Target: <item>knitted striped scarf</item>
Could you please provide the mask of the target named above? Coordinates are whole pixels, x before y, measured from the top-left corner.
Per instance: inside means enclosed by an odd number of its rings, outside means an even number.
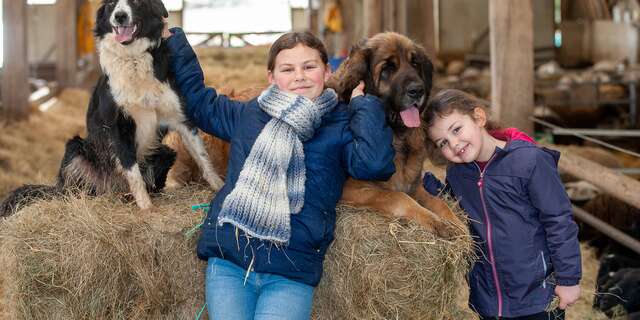
[[[320,96],[313,100],[279,90],[277,86],[272,85],[259,96],[258,101],[260,108],[272,117],[259,134],[241,170],[236,185],[224,201],[218,217],[218,224],[230,223],[241,229],[250,236],[280,244],[287,244],[291,236],[290,223],[290,215],[299,213],[304,203],[306,172],[304,160],[303,142],[313,137],[315,131],[321,123],[322,116],[333,109],[337,103],[337,95],[333,89],[325,89]]]

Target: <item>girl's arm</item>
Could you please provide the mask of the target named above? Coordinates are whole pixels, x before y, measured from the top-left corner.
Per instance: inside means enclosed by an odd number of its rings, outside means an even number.
[[[218,95],[216,89],[205,87],[203,73],[194,51],[188,42],[184,33],[181,28],[171,28],[172,35],[166,41],[171,55],[170,60],[171,73],[175,76],[176,83],[186,102],[186,117],[199,128],[224,140],[229,141],[238,119],[246,103],[234,101],[223,95]]]
[[[392,144],[393,138],[392,130],[386,123],[386,119],[382,102],[379,98],[368,94],[353,97],[349,103],[350,117],[351,118],[349,128],[353,137],[351,142],[347,144],[345,148],[344,159],[347,171],[352,177],[362,180],[387,180],[392,176],[395,171],[395,166],[393,162],[395,154]]]
[[[578,230],[577,226],[573,219],[571,204],[559,176],[555,158],[547,151],[540,150],[536,154],[536,161],[528,185],[528,189],[531,202],[539,211],[539,218],[546,232],[546,236],[551,255],[551,261],[554,267],[556,282],[558,286],[576,286],[581,278],[581,260],[579,244],[577,236]]]

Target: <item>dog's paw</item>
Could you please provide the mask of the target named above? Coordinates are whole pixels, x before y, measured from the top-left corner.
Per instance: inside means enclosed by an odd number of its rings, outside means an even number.
[[[458,221],[451,221],[442,218],[427,209],[422,209],[424,210],[414,216],[415,221],[422,226],[427,230],[437,236],[443,238],[448,239],[452,238],[457,235],[463,234],[464,232],[459,225]]]
[[[456,224],[448,221],[441,220],[434,223],[433,228],[433,233],[439,237],[446,239],[450,239],[463,233],[464,231],[459,228]]]

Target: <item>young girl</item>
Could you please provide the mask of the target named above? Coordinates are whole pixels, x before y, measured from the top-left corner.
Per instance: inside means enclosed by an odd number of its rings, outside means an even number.
[[[291,32],[281,36],[271,47],[268,58],[267,76],[271,86],[256,99],[245,103],[232,100],[203,85],[203,75],[197,59],[182,30],[175,28],[167,41],[172,55],[171,68],[175,74],[178,87],[184,95],[189,119],[202,130],[230,142],[230,158],[224,186],[212,200],[197,247],[198,256],[209,261],[206,273],[206,302],[210,317],[217,320],[232,319],[308,319],[311,313],[313,290],[321,278],[323,261],[327,249],[333,238],[336,216],[335,207],[341,196],[343,183],[348,175],[361,179],[388,179],[394,172],[391,128],[386,125],[382,102],[376,97],[363,94],[363,82],[354,91],[349,104],[338,102],[335,91],[324,87],[330,74],[326,49],[320,41],[310,33]]]
[[[428,149],[432,155],[439,154],[450,163],[446,175],[447,184],[443,186],[430,172],[424,176],[424,186],[432,195],[444,191],[456,197],[469,216],[472,235],[477,239],[478,259],[469,274],[470,296],[469,305],[484,319],[564,319],[564,309],[578,299],[580,291],[578,284],[581,277],[581,262],[576,225],[572,219],[571,205],[559,177],[557,165],[560,153],[537,146],[531,138],[514,128],[498,130],[488,121],[487,106],[477,99],[459,90],[448,89],[438,93],[427,106],[427,133],[429,138]],[[555,293],[560,299],[559,310],[545,312]]]

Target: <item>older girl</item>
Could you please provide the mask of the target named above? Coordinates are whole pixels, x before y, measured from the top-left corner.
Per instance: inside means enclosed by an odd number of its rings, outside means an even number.
[[[178,85],[186,100],[189,119],[203,131],[230,142],[230,158],[224,186],[212,200],[197,247],[198,256],[208,261],[206,276],[206,300],[211,319],[309,319],[311,311],[313,291],[321,278],[323,261],[327,249],[333,238],[336,214],[335,207],[341,196],[343,184],[348,175],[361,179],[388,179],[394,172],[391,128],[386,125],[382,102],[377,97],[363,94],[364,84],[356,88],[349,103],[339,102],[334,91],[324,86],[330,74],[326,49],[316,37],[309,33],[291,32],[280,37],[270,48],[266,75],[271,85],[256,99],[245,103],[232,100],[203,85],[203,75],[197,59],[182,30],[176,28],[167,41],[173,58],[171,64]]]

